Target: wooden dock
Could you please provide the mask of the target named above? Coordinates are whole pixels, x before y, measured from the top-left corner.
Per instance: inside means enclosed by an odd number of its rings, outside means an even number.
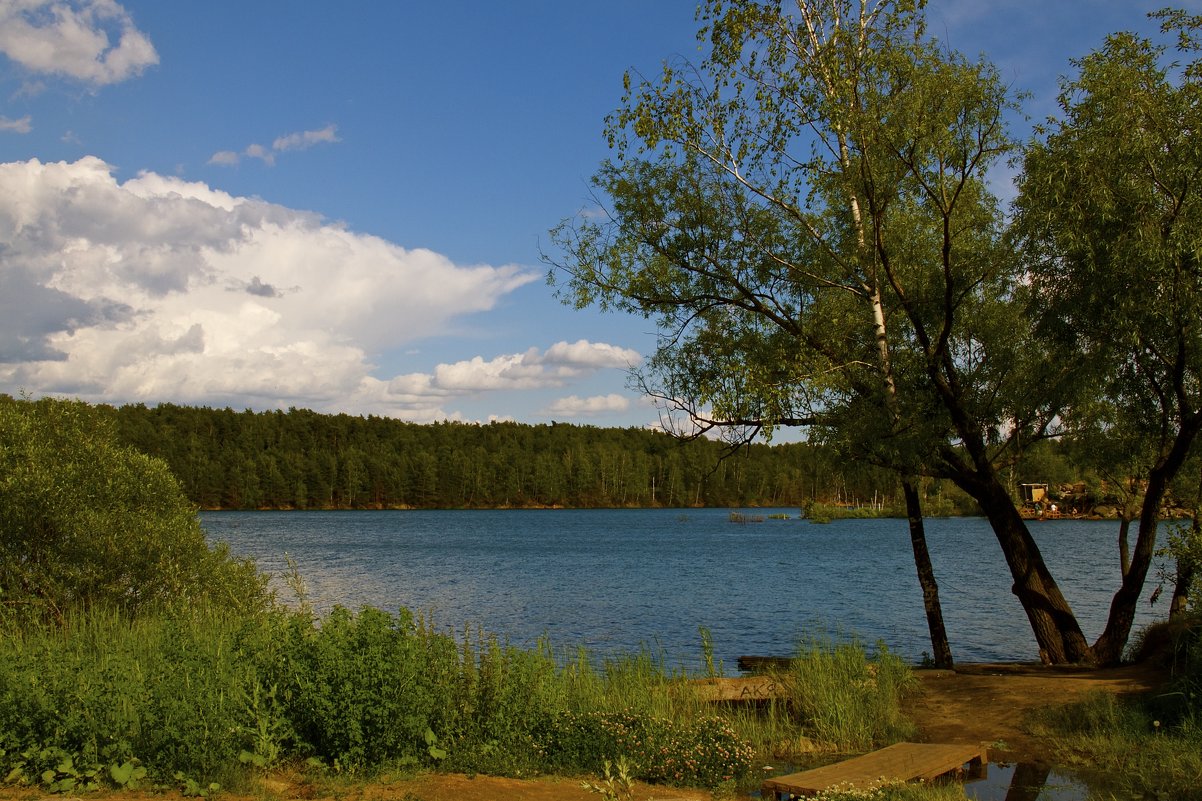
[[[793,796],[811,796],[831,787],[836,786],[858,789],[869,789],[886,782],[897,781],[929,780],[961,770],[965,766],[978,773],[985,769],[987,753],[985,747],[968,745],[913,743],[899,743],[871,753],[823,767],[769,779],[762,783],[761,796],[767,799],[787,799]]]

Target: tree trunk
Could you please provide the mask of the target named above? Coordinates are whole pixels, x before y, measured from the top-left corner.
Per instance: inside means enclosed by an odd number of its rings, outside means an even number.
[[[1120,519],[1118,539],[1121,575],[1124,577],[1130,572],[1131,563],[1129,547],[1129,531],[1131,520],[1125,507],[1120,513]]]
[[[1145,509],[1141,513],[1136,542],[1129,567],[1112,599],[1106,626],[1094,645],[1095,656],[1100,664],[1109,665],[1120,663],[1133,623],[1136,609],[1155,550],[1156,531],[1159,526],[1160,518],[1158,507],[1164,490],[1154,490],[1150,481],[1148,492],[1145,496]],[[1155,503],[1157,508],[1149,512],[1148,503]]]
[[[1171,447],[1160,463],[1149,472],[1141,510],[1137,536],[1129,568],[1112,600],[1106,626],[1093,648],[1096,659],[1102,664],[1116,664],[1121,661],[1134,619],[1136,607],[1155,553],[1155,546],[1162,504],[1170,483],[1180,469],[1202,425],[1202,416],[1188,415],[1182,422]]]
[[[1069,605],[1062,595],[1026,525],[1004,487],[994,476],[965,483],[962,487],[978,502],[990,523],[1008,564],[1014,581],[1012,590],[1023,606],[1040,649],[1040,659],[1048,664],[1092,663],[1094,656]]]
[[[934,666],[942,669],[951,669],[955,666],[943,619],[937,584],[926,541],[924,523],[918,491],[911,479],[907,478],[902,481],[912,546],[919,583],[923,593],[924,607],[931,639]]]

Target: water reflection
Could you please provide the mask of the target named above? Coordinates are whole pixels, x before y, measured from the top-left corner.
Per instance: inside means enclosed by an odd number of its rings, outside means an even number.
[[[1089,789],[1073,777],[1061,774],[1044,765],[1033,763],[990,763],[986,775],[965,784],[966,797],[978,801],[1086,801]]]

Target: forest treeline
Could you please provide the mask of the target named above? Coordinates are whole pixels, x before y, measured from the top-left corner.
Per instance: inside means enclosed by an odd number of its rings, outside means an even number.
[[[807,443],[753,445],[729,454],[722,443],[708,440],[682,441],[661,432],[636,428],[615,429],[555,423],[535,425],[508,422],[415,424],[377,416],[327,415],[301,409],[261,412],[165,405],[137,405],[110,407],[121,440],[141,451],[166,460],[190,499],[203,509],[306,509],[576,507],[804,506],[811,501],[891,505],[899,497],[894,474],[867,465],[841,460],[831,447]],[[926,487],[932,509],[952,511],[938,482]]]

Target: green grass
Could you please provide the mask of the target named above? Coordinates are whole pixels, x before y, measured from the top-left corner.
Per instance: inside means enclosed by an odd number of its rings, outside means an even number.
[[[1202,798],[1202,620],[1195,604],[1187,615],[1167,623],[1157,623],[1137,634],[1131,650],[1139,659],[1162,665],[1172,677],[1168,685],[1144,696],[1117,696],[1099,691],[1075,703],[1042,711],[1027,724],[1032,732],[1048,741],[1050,761],[1086,778],[1089,783],[1116,798],[1170,798],[1190,801]]]
[[[901,702],[905,695],[916,687],[916,679],[904,661],[879,644],[875,658],[869,658],[864,648],[857,643],[815,638],[802,645],[789,670],[776,677],[787,692],[789,711],[810,739],[841,752],[863,752],[904,739],[913,733],[913,724],[901,713]]]
[[[814,523],[825,523],[838,519],[866,519],[889,518],[906,518],[905,508],[889,507],[859,506],[852,507],[816,502],[812,502],[806,506],[803,512],[805,518]]]
[[[253,743],[253,697],[263,689],[254,665],[237,646],[243,623],[221,615],[129,619],[108,612],[71,616],[66,627],[37,629],[0,640],[0,775],[30,778],[61,765],[60,751],[72,757],[72,770],[109,769],[136,760],[153,760],[163,783],[174,779],[174,773],[225,782],[238,772],[240,751]]]
[[[70,615],[66,626],[29,627],[0,637],[0,780],[61,791],[118,785],[203,791],[215,784],[237,788],[274,767],[293,766],[326,776],[369,777],[391,770],[431,769],[525,777],[545,773],[600,775],[606,761],[624,760],[635,778],[661,783],[732,788],[759,782],[752,767],[789,750],[788,743],[819,740],[838,751],[860,751],[905,735],[898,704],[910,681],[908,668],[886,651],[871,661],[857,644],[806,645],[786,682],[790,699],[758,708],[707,704],[691,691],[690,677],[671,669],[651,650],[601,660],[583,650],[557,654],[547,642],[530,649],[515,648],[484,632],[442,630],[408,613],[336,610],[318,621],[305,611],[274,610],[240,617],[201,607],[185,614],[143,616],[135,620],[100,611]]]
[[[1202,726],[1196,711],[1182,716],[1171,709],[1182,699],[1174,698],[1175,692],[1143,699],[1125,699],[1109,693],[1096,693],[1078,703],[1042,712],[1031,724],[1033,731],[1048,738],[1054,763],[1089,774],[1092,784],[1107,787],[1116,798],[1170,798],[1188,801],[1202,799]]]

